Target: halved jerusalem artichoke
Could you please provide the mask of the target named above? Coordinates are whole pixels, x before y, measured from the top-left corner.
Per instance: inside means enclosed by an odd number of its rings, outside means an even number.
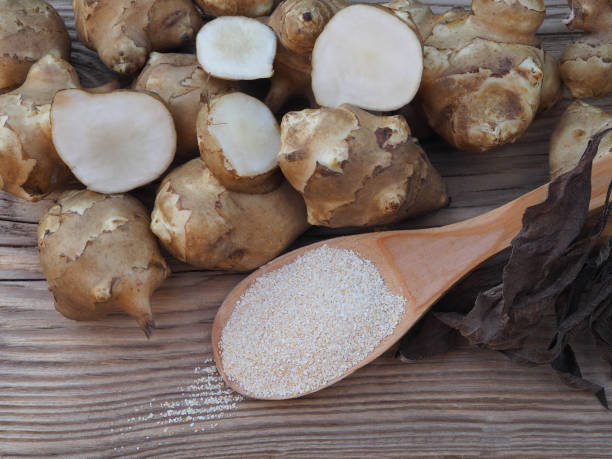
[[[37,201],[47,194],[64,186],[70,177],[70,171],[58,155],[51,139],[50,109],[52,99],[58,90],[80,87],[79,79],[75,70],[66,61],[49,54],[41,59],[31,67],[26,80],[22,86],[8,93],[0,95],[0,188],[21,198],[30,201]]]
[[[73,89],[58,92],[53,101],[51,112],[52,138],[59,155],[77,178],[92,191],[103,193],[122,193],[149,183],[159,177],[168,167],[174,158],[177,142],[176,132],[172,116],[162,101],[157,98],[142,92],[123,90],[102,94],[96,94],[81,90]]]
[[[149,219],[146,209],[135,199],[126,195],[103,195],[86,190],[65,192],[56,204],[49,208],[42,217],[38,229],[38,241],[41,265],[55,300],[55,308],[66,317],[75,320],[94,320],[116,311],[124,311],[134,317],[144,332],[149,336],[154,325],[150,305],[151,296],[171,272],[160,253],[156,241],[149,228]]]
[[[232,192],[223,187],[200,158],[190,161],[171,172],[163,181],[157,194],[152,215],[151,228],[166,249],[178,259],[196,267],[205,269],[247,271],[260,266],[277,256],[293,242],[307,227],[305,206],[300,196],[285,182],[268,194],[249,194]]]
[[[215,77],[230,80],[251,80],[271,77],[273,73],[273,63],[276,52],[277,41],[274,32],[269,27],[258,20],[239,16],[223,16],[208,22],[198,33],[196,40],[198,61],[205,71]]]
[[[197,125],[198,138],[201,155],[207,166],[223,186],[232,191],[250,193],[268,193],[277,187],[282,179],[278,166],[277,156],[280,148],[280,129],[276,120],[266,105],[257,99],[242,93],[236,92],[214,98],[204,103],[198,116]]]
[[[409,126],[402,116],[376,116],[354,107],[345,105],[335,109],[306,110],[285,114],[281,124],[281,149],[279,155],[279,164],[283,173],[292,186],[302,194],[307,206],[309,223],[331,227],[380,225],[392,223],[401,219],[439,209],[448,203],[445,186],[440,176],[430,163],[425,153],[412,137]]]
[[[420,36],[416,26],[409,16],[402,17],[395,14],[391,9],[369,5],[351,5],[340,10],[330,19],[316,40],[312,54],[312,89],[317,102],[322,106],[335,107],[347,103],[366,109],[381,111],[388,111],[398,109],[409,103],[415,96],[420,85],[423,68],[423,48]]]
[[[134,85],[133,89],[153,92],[161,98],[167,105],[174,119],[177,132],[178,145],[176,154],[183,157],[194,156],[198,154],[198,147],[196,129],[196,119],[201,106],[201,95],[211,98],[231,90],[237,90],[238,86],[231,81],[218,79],[209,75],[199,66],[195,55],[187,54],[153,52]]]

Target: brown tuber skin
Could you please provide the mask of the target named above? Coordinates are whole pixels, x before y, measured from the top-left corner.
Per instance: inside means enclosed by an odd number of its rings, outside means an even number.
[[[575,167],[586,149],[589,141],[592,136],[612,126],[612,114],[580,101],[576,101],[567,108],[558,123],[551,137],[549,158],[551,179],[554,179]],[[612,132],[606,135],[601,141],[595,161],[605,156],[612,154]]]
[[[144,66],[151,51],[167,51],[193,41],[203,22],[197,10],[190,0],[111,0],[105,1],[73,0],[73,5],[77,34],[80,41],[90,48],[97,51],[104,64],[112,70],[121,74],[134,74]]]
[[[223,187],[207,168],[202,159],[193,159],[170,173],[163,181],[158,191],[152,216],[151,228],[166,249],[179,260],[202,269],[246,271],[259,267],[281,253],[303,232],[308,228],[304,204],[300,196],[286,182],[268,194],[249,194],[232,192]]]
[[[336,12],[350,4],[343,0],[287,0],[278,5],[266,23],[274,30],[278,38],[277,53],[274,64],[275,73],[272,78],[270,90],[265,100],[266,105],[275,113],[279,112],[283,106],[290,98],[301,96],[307,99],[311,106],[317,106],[311,88],[311,56],[315,41],[325,26]]]
[[[170,271],[149,228],[149,219],[146,209],[135,199],[126,195],[104,195],[84,190],[67,192],[42,216],[38,230],[38,241],[41,265],[55,300],[55,308],[65,317],[75,320],[95,320],[112,312],[123,311],[133,316],[148,337],[154,327],[150,304],[150,300],[153,293],[169,275]]]
[[[585,35],[572,44],[568,46],[561,57],[560,66],[562,78],[573,98],[602,97],[612,93],[612,0],[569,0],[569,5],[572,11],[570,17],[566,21],[567,27],[571,30],[583,30]]]
[[[533,120],[541,105],[549,107],[559,95],[555,81],[546,81],[546,94],[542,95],[545,75],[545,57],[535,34],[545,16],[544,0],[525,2],[518,0],[473,0],[471,11],[453,9],[435,18],[435,26],[425,41],[425,67],[420,94],[420,99],[430,126],[450,143],[462,151],[485,151],[514,141],[522,135]],[[549,61],[549,68],[555,69]]]
[[[389,224],[408,217],[426,213],[444,207],[448,202],[445,186],[440,176],[429,162],[423,150],[413,139],[406,121],[401,116],[376,116],[357,108],[345,105],[335,109],[306,110],[285,114],[281,124],[281,150],[279,154],[279,163],[284,175],[295,189],[302,193],[307,206],[309,223],[331,227],[366,226]]]
[[[201,8],[205,15],[214,17],[225,16],[244,16],[254,18],[268,15],[272,10],[275,4],[275,0],[194,0],[197,5]]]
[[[199,66],[196,56],[190,54],[162,53],[152,52],[148,62],[133,86],[135,90],[148,91],[156,94],[165,102],[173,117],[176,126],[178,142],[176,156],[187,158],[199,155],[196,128],[196,120],[201,107],[201,97],[211,98],[232,90],[238,89],[237,85],[233,82],[212,77]]]
[[[51,130],[50,113],[51,103],[56,92],[63,89],[80,87],[78,76],[73,68],[66,62],[52,55],[47,55],[31,67],[25,82],[20,88],[0,96],[0,188],[25,200],[36,201],[53,191],[61,189],[70,178],[70,170],[61,160],[51,140]]]
[[[51,54],[58,58],[67,60],[70,54],[71,41],[63,21],[57,11],[45,1],[37,0],[0,0],[0,93],[23,83],[32,65],[47,54]]]

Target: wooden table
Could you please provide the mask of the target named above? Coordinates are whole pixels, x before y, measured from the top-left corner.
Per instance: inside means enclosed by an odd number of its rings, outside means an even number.
[[[513,364],[497,353],[466,348],[416,364],[400,363],[391,352],[331,388],[299,400],[279,402],[245,401],[221,386],[211,359],[210,331],[215,312],[227,292],[243,277],[239,275],[197,271],[172,259],[174,274],[154,297],[154,313],[158,327],[148,341],[132,320],[120,314],[96,323],[77,323],[63,318],[53,309],[52,300],[38,263],[35,235],[38,218],[51,199],[32,205],[0,192],[0,456],[31,456],[53,454],[64,457],[145,456],[311,456],[555,456],[582,457],[612,455],[612,414],[604,410],[592,395],[573,391],[562,384],[548,367],[526,368]],[[440,140],[427,141],[424,146],[447,181],[453,200],[452,206],[433,215],[396,226],[407,228],[445,224],[474,216],[519,196],[547,180],[547,154],[549,134],[569,100],[565,100],[554,110],[539,117],[524,137],[515,144],[481,155],[454,152]],[[551,0],[542,35],[546,48],[557,57],[572,37],[560,22],[567,10],[563,0]],[[87,87],[108,76],[94,54],[75,41],[72,60]],[[590,342],[581,343],[584,373],[612,390],[612,378]],[[69,0],[51,1],[60,10],[74,36],[74,23]],[[304,244],[339,232],[313,228],[297,242]],[[611,96],[595,104],[612,110]]]

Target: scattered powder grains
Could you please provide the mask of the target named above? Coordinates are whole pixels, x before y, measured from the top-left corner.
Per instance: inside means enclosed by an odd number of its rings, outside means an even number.
[[[187,389],[181,388],[181,392],[186,396],[178,400],[166,401],[161,404],[163,410],[161,419],[158,424],[192,423],[220,419],[227,417],[228,412],[237,408],[237,404],[244,398],[226,386],[222,378],[217,371],[212,359],[207,359],[203,367],[194,368],[195,380]]]
[[[404,311],[405,298],[389,291],[375,265],[352,251],[324,246],[307,252],[293,262],[257,279],[242,296],[223,331],[220,344],[225,372],[252,395],[264,397],[287,397],[301,394],[315,389],[340,375],[360,361],[386,337],[392,333]]]

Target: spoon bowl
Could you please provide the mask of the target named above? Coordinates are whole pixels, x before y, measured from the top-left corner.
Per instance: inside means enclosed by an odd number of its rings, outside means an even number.
[[[498,208],[479,216],[457,223],[435,228],[368,233],[335,238],[302,247],[285,254],[264,265],[241,281],[227,296],[217,313],[212,330],[213,351],[218,370],[228,385],[237,392],[249,397],[274,400],[300,397],[322,389],[342,379],[380,356],[404,335],[442,295],[483,262],[510,247],[510,243],[522,228],[522,215],[527,208],[544,201],[548,188],[546,184]],[[237,302],[257,278],[294,261],[306,252],[317,248],[323,245],[333,248],[351,250],[361,257],[370,261],[377,267],[387,287],[394,293],[403,296],[406,300],[403,314],[393,332],[380,342],[366,357],[339,376],[314,390],[285,397],[264,397],[253,394],[241,387],[240,382],[229,378],[224,370],[220,344],[223,330],[233,312]],[[594,210],[603,206],[607,189],[612,176],[612,157],[606,157],[593,165],[590,209]]]

